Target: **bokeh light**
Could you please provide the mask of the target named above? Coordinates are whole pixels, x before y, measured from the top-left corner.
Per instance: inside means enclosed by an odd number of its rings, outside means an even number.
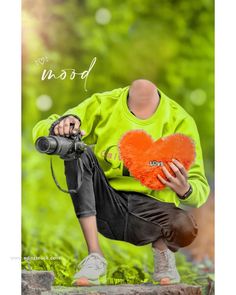
[[[47,111],[51,108],[53,104],[52,100],[50,96],[43,94],[45,95],[40,95],[36,100],[36,104],[37,108],[41,111]]]
[[[95,15],[95,19],[98,24],[105,25],[109,23],[111,19],[111,14],[110,10],[109,10],[106,8],[100,8],[96,11]]]
[[[207,96],[206,92],[204,90],[200,89],[195,89],[197,90],[192,91],[190,95],[190,100],[192,103],[193,104],[197,106],[201,106],[206,102]]]

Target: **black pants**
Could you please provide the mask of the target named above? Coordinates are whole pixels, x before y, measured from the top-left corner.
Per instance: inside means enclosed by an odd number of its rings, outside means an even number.
[[[169,249],[175,252],[180,247],[184,247],[188,245],[193,241],[197,234],[197,226],[192,216],[187,212],[175,206],[174,204],[161,202],[141,193],[120,191],[113,189],[109,184],[92,150],[89,147],[81,156],[84,168],[84,172],[81,186],[77,194],[73,193],[71,195],[76,215],[79,218],[87,216],[96,216],[98,231],[104,236],[111,239],[125,241],[135,245],[144,245],[155,241],[160,238],[164,240]],[[77,185],[77,165],[75,161],[65,161],[65,172],[68,188],[73,190]]]

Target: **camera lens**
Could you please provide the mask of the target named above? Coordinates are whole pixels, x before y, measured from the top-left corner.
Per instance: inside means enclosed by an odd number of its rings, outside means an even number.
[[[38,141],[38,145],[37,145],[40,151],[44,152],[48,151],[50,144],[49,146],[49,141],[45,138],[43,138]]]
[[[36,148],[39,152],[44,153],[50,154],[55,152],[55,151],[57,147],[57,141],[52,137],[39,137],[36,142]]]

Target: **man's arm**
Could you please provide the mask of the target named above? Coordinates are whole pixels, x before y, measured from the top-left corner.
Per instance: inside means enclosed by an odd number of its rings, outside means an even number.
[[[204,168],[203,159],[199,136],[198,131],[196,125],[194,121],[191,117],[187,117],[181,121],[175,129],[174,133],[181,133],[186,135],[193,139],[195,143],[196,156],[195,160],[188,173],[184,166],[180,162],[175,159],[172,159],[172,162],[168,163],[174,174],[173,176],[165,167],[162,167],[162,170],[166,177],[166,180],[160,175],[158,175],[159,180],[165,185],[175,192],[179,199],[180,203],[190,206],[195,207],[200,207],[204,203],[205,203],[208,197],[210,189],[205,175]]]
[[[188,172],[188,182],[192,188],[192,192],[189,197],[183,200],[181,198],[180,201],[182,204],[194,207],[199,207],[205,203],[208,197],[210,192],[210,188],[207,180],[205,175],[203,158],[201,146],[200,139],[197,127],[195,122],[193,118],[189,116],[180,122],[173,133],[182,133],[190,137],[194,140],[195,144],[196,156],[195,160],[193,164]]]
[[[41,136],[48,136],[50,128],[53,123],[54,122],[60,118],[61,117],[57,114],[52,114],[46,119],[39,121],[34,127],[32,132],[33,142],[36,142],[37,138]]]
[[[94,144],[96,141],[96,136],[94,130],[99,119],[100,113],[100,100],[98,94],[95,94],[90,97],[77,106],[68,110],[61,116],[54,114],[48,117],[48,118],[37,123],[33,129],[33,141],[35,142],[39,136],[47,136],[52,129],[53,126],[53,130],[57,123],[59,124],[61,120],[65,118],[70,116],[74,116],[80,119],[81,125],[81,129],[85,130],[85,134],[82,139],[87,141],[85,142],[89,144]]]

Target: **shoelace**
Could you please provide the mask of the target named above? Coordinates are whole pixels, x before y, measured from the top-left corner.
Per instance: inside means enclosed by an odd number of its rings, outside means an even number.
[[[86,264],[86,267],[91,268],[100,269],[106,264],[95,254],[90,254],[90,255],[84,258],[79,264],[77,268],[77,270],[81,268],[82,266]],[[95,264],[94,261],[91,260],[95,259]]]

